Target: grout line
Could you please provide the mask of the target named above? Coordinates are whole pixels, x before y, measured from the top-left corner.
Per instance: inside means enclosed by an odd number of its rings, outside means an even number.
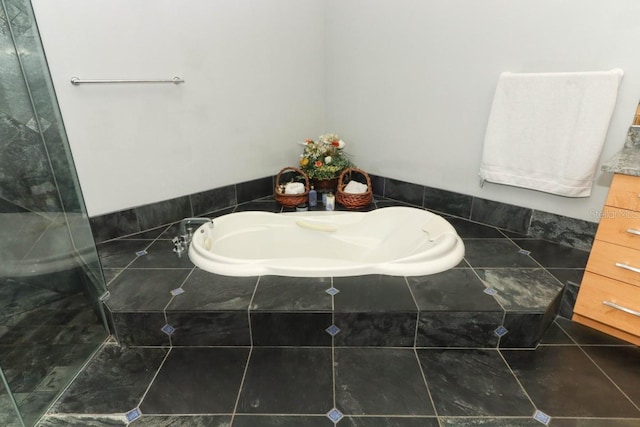
[[[251,308],[253,304],[254,299],[262,276],[258,276],[254,289],[247,308],[247,316],[249,332],[250,342],[250,347],[253,348],[254,344],[253,337],[253,333],[251,323]]]
[[[534,414],[536,409],[537,410],[539,409],[523,385],[520,380],[515,373],[504,357],[500,348],[496,349],[496,350],[505,365],[522,390],[525,395],[532,405],[534,409]]]
[[[423,369],[418,353],[418,349],[414,347],[413,350],[420,372],[432,406],[434,411],[434,415],[440,427],[444,427],[441,422],[441,420],[430,389],[427,381],[426,374]]]
[[[233,412],[231,415],[230,426],[233,426],[239,403],[243,388],[250,362],[253,350],[253,346],[250,346],[246,361],[245,367],[241,381],[239,386],[235,404],[234,405]]]
[[[619,390],[622,395],[640,412],[640,407],[621,389],[618,385],[599,365],[582,347],[581,344],[577,346],[580,350],[595,366],[614,386],[615,388]]]
[[[166,354],[148,385],[145,391],[141,397],[139,402],[136,407],[136,408],[140,408],[143,402],[157,377],[162,369],[170,354],[172,353],[173,347],[169,347]]]

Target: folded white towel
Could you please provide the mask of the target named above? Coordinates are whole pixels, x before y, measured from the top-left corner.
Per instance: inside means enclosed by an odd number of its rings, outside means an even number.
[[[285,185],[285,194],[303,194],[305,191],[305,187],[303,183],[290,182]]]
[[[351,180],[345,187],[344,190],[345,193],[354,194],[362,194],[368,191],[368,186],[359,182]]]
[[[604,72],[546,73],[502,73],[497,84],[486,132],[480,174],[482,180],[537,190],[570,197],[585,197],[590,195],[600,156],[616,101],[619,84],[623,74],[623,70],[616,69]]]

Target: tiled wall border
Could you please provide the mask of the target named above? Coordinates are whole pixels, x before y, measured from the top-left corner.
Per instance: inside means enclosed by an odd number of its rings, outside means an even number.
[[[590,250],[597,227],[595,223],[513,205],[488,200],[477,197],[379,176],[371,176],[373,191],[375,195],[400,201],[444,214],[462,218],[497,227],[513,233],[542,239],[583,250]],[[274,177],[265,177],[254,180],[227,186],[91,218],[91,223],[96,243],[136,233],[172,223],[186,217],[198,216],[273,195]]]

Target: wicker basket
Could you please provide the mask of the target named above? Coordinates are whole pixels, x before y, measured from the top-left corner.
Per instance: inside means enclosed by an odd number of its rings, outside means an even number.
[[[368,206],[372,200],[372,184],[369,175],[364,171],[358,168],[348,168],[343,170],[339,177],[336,197],[336,201],[348,209],[359,209]],[[352,174],[357,173],[363,176],[366,181],[367,191],[364,193],[357,194],[345,193],[344,190],[346,183],[344,183],[344,179],[347,174],[353,179]]]
[[[274,190],[275,200],[282,205],[288,207],[296,207],[296,206],[307,202],[309,190],[309,179],[306,173],[299,168],[291,167],[284,167],[277,175],[275,181],[275,186]],[[280,188],[281,182],[280,184],[281,175],[288,171],[294,171],[303,177],[305,182],[305,192],[301,194],[284,194]]]

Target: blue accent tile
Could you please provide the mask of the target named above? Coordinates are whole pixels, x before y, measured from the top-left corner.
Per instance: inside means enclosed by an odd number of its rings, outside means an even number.
[[[483,291],[486,294],[491,295],[495,295],[499,292],[498,291],[492,288],[487,288]]]
[[[543,412],[539,410],[536,410],[533,417],[535,420],[545,425],[549,425],[550,420],[551,422],[551,417]]]
[[[497,336],[501,337],[505,335],[509,332],[504,326],[500,326],[494,331]]]
[[[325,291],[325,292],[330,295],[335,295],[340,292],[339,290],[333,287],[330,288]]]
[[[332,325],[326,329],[325,330],[326,332],[332,336],[333,336],[337,335],[340,331],[340,327],[339,329],[336,325]]]
[[[172,335],[175,330],[175,328],[168,324],[165,324],[161,329],[164,333],[170,336],[171,335]]]
[[[139,409],[140,408],[134,408],[134,409],[126,413],[126,418],[128,422],[131,422],[137,419],[142,415]]]
[[[136,252],[136,255],[139,256],[144,256],[148,254],[149,253],[145,250],[143,250]]]
[[[334,408],[332,410],[327,413],[327,417],[332,421],[335,423],[339,422],[344,416],[338,409]]]
[[[181,294],[185,292],[184,289],[180,288],[177,288],[170,291],[171,295],[176,296]]]
[[[529,251],[524,249],[520,249],[518,252],[521,254],[525,255],[529,255],[532,253]]]

